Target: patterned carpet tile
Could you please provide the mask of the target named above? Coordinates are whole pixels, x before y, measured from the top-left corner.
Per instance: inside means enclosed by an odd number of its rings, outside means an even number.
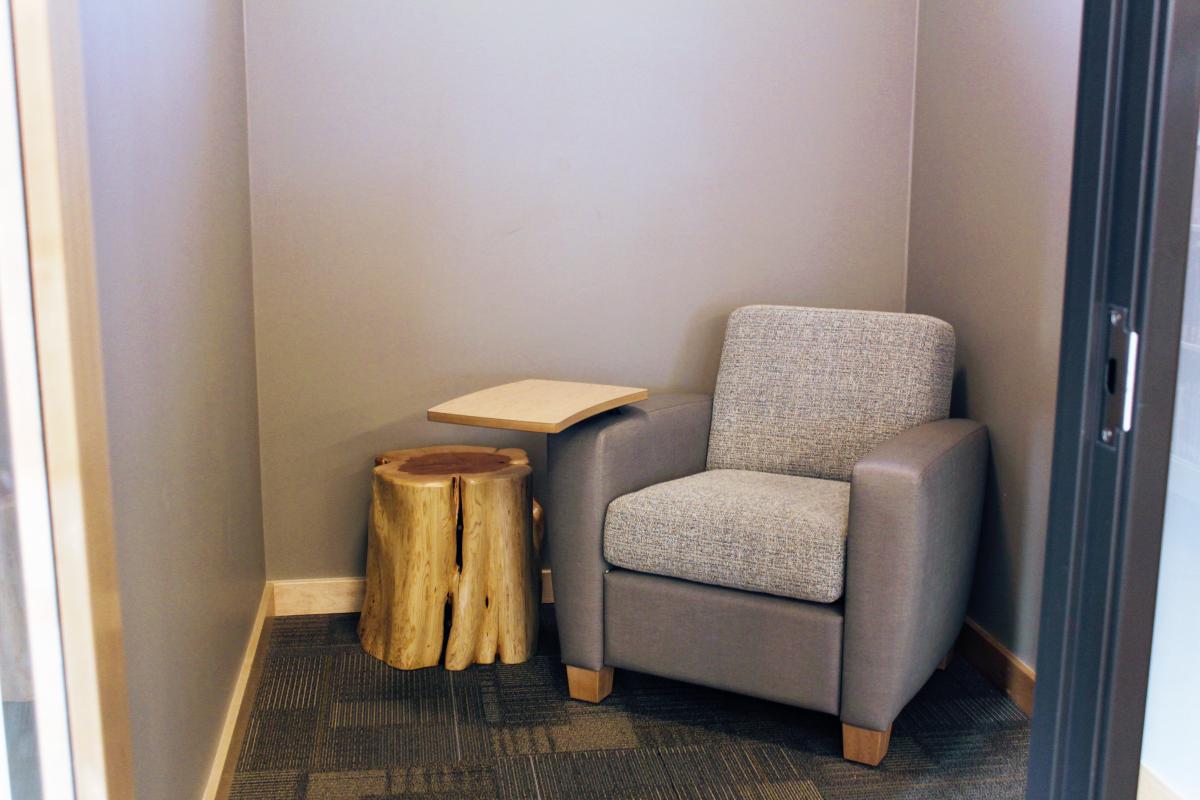
[[[744,800],[761,797],[785,800],[978,798],[982,800],[1023,797],[1029,722],[1011,702],[962,661],[934,677],[897,720],[888,757],[874,770],[841,759],[840,724],[835,717],[621,670],[612,695],[599,706],[569,700],[551,614],[544,618],[540,653],[526,664],[477,666],[464,671],[392,669],[360,651],[353,614],[274,619],[262,674],[242,744],[230,800],[379,800],[469,798],[604,800]]]

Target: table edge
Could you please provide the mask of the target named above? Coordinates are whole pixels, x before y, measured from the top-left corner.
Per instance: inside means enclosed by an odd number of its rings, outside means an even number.
[[[488,428],[552,434],[558,433],[586,418],[635,402],[647,399],[649,395],[648,389],[640,389],[635,392],[628,393],[582,409],[567,417],[556,422],[549,423],[449,413],[431,409],[427,410],[427,417],[429,421]]]

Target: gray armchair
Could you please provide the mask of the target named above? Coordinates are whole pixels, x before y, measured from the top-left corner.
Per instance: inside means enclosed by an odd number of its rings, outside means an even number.
[[[599,703],[610,691],[615,666],[744,693],[841,716],[845,758],[875,765],[885,756],[893,720],[949,652],[963,621],[976,550],[988,441],[982,424],[947,418],[954,356],[954,330],[941,320],[919,315],[751,305],[734,311],[729,320],[714,397],[666,393],[578,424],[549,440],[548,543],[561,645],[571,696]]]

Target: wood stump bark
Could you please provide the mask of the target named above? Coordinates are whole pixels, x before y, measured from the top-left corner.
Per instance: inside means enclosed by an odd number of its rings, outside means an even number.
[[[474,663],[518,663],[531,658],[536,648],[540,586],[541,513],[530,495],[528,458],[523,450],[465,446],[444,446],[387,452],[376,458],[368,540],[366,595],[358,629],[364,651],[396,668],[413,669],[437,665],[445,644],[445,668],[458,671]],[[449,636],[445,636],[447,607],[450,611]]]

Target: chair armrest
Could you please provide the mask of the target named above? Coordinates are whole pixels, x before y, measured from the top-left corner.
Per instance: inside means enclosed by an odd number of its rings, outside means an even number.
[[[951,419],[920,425],[881,444],[854,466],[851,481],[842,677],[842,719],[853,726],[884,731],[926,681],[953,644],[963,623],[975,564],[987,462],[988,438],[985,426],[969,420]]]
[[[586,420],[548,438],[547,455],[549,490],[545,505],[547,553],[552,572],[562,660],[571,665],[595,670],[603,666],[603,574],[609,567],[603,556],[603,529],[608,504],[617,497],[657,483],[704,471],[711,414],[711,397],[697,394],[656,394],[647,399]]]

